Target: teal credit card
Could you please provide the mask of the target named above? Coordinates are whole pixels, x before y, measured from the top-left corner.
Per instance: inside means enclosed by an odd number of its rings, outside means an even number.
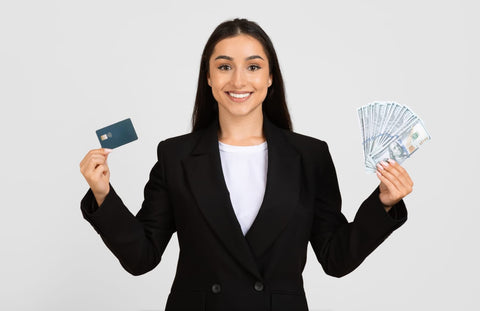
[[[105,127],[96,131],[97,136],[100,142],[102,148],[113,149],[138,139],[138,138],[130,118],[124,120]]]

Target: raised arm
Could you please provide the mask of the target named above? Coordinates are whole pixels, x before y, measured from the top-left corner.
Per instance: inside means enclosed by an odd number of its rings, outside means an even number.
[[[98,192],[94,182],[81,202],[81,210],[84,217],[95,229],[107,246],[118,259],[123,267],[131,274],[138,275],[145,273],[153,269],[160,261],[163,253],[175,229],[173,213],[168,196],[168,189],[165,181],[163,161],[161,148],[162,142],[158,148],[158,160],[150,172],[150,177],[145,187],[143,204],[136,217],[129,211],[108,181],[109,172],[105,162],[103,169],[97,166],[96,170],[102,170],[103,174],[100,178],[104,192],[107,188],[104,181],[108,183],[108,190],[103,200],[97,198]],[[95,156],[95,160],[84,160],[84,165],[94,166],[88,163],[102,162],[99,158]],[[95,151],[88,154],[96,154]]]
[[[349,223],[341,212],[341,200],[336,173],[330,154],[326,145],[321,153],[322,163],[316,173],[317,184],[313,227],[310,241],[318,260],[327,274],[337,277],[344,276],[352,271],[396,229],[402,225],[407,219],[407,211],[402,199],[402,195],[393,191],[391,179],[384,176],[381,184],[360,206],[353,221]],[[399,165],[395,164],[396,170],[400,170]],[[391,185],[386,186],[389,180]],[[387,169],[390,173],[392,167]]]

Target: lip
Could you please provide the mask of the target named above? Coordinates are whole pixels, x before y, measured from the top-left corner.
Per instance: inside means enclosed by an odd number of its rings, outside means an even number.
[[[251,96],[253,92],[227,92],[229,91],[225,92],[228,97],[229,97],[231,101],[239,103],[243,102],[249,99]],[[248,94],[247,96],[243,97],[234,97],[229,94],[236,94],[241,95]]]

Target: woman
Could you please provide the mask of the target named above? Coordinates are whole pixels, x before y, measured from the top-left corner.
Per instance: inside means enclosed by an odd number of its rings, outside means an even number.
[[[353,222],[349,224],[341,212],[341,200],[335,170],[326,143],[319,140],[292,132],[290,119],[285,100],[283,82],[274,48],[269,38],[256,23],[237,19],[220,24],[212,34],[205,47],[202,57],[194,112],[192,133],[161,141],[158,147],[158,160],[152,170],[144,191],[145,199],[136,217],[131,214],[109,183],[109,170],[106,161],[110,150],[100,149],[90,151],[81,162],[81,171],[91,187],[81,203],[82,214],[93,226],[127,271],[135,275],[146,273],[157,265],[173,233],[177,233],[180,251],[176,274],[165,310],[308,310],[303,286],[302,273],[306,259],[308,241],[312,245],[318,260],[327,274],[340,277],[354,270],[388,235],[405,222],[407,214],[402,198],[411,192],[412,183],[406,171],[394,161],[378,164],[379,187],[362,203]]]

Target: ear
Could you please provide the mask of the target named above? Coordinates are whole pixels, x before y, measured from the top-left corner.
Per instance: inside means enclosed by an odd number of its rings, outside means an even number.
[[[207,73],[207,82],[210,87],[211,85],[211,81],[209,73]]]
[[[268,86],[269,88],[272,84],[272,75],[269,76]]]

